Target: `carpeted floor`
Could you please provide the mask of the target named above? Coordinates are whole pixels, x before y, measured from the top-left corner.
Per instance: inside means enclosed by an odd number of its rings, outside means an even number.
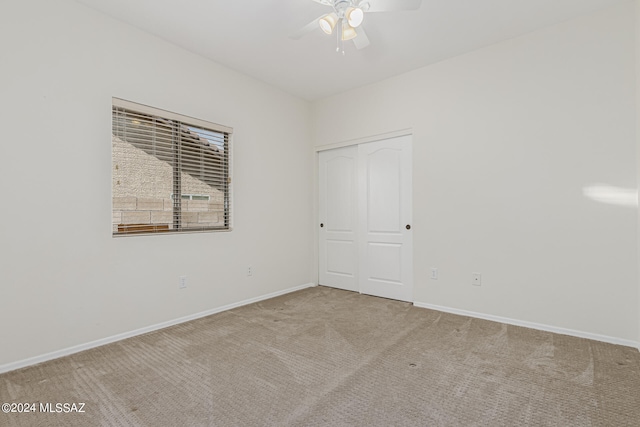
[[[0,375],[0,403],[36,403],[36,413],[0,413],[0,426],[449,426],[640,426],[640,353],[636,349],[432,311],[403,303],[319,286],[250,305],[24,369]],[[54,413],[57,403],[84,403],[84,413]],[[40,403],[51,403],[50,412],[40,412]]]

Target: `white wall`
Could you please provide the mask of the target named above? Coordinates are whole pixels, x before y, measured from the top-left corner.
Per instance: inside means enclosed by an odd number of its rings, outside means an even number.
[[[636,80],[636,140],[637,144],[636,147],[637,171],[638,177],[637,181],[640,189],[640,0],[635,0],[636,48],[636,62],[635,66]],[[640,274],[639,272],[638,293],[638,304],[639,308],[638,313],[638,348],[640,351]],[[638,221],[638,247],[640,248],[640,212],[639,210]],[[638,268],[640,273],[640,250],[638,252]],[[639,201],[640,203],[640,194],[638,194]]]
[[[0,211],[0,287],[0,367],[73,346],[312,282],[312,186],[309,103],[203,59],[68,0],[4,1],[0,18],[0,120],[2,128],[0,180],[2,207]],[[111,100],[114,96],[234,127],[235,228],[233,232],[120,238],[111,238]],[[188,275],[188,289],[178,290],[178,276]],[[253,278],[245,275],[248,265],[254,268]]]
[[[607,337],[623,342],[633,343],[639,339],[638,306],[637,208],[603,203],[584,197],[584,187],[602,184],[632,191],[637,187],[635,127],[635,7],[631,1],[619,7],[571,21],[504,42],[378,83],[313,103],[315,147],[407,128],[414,131],[414,253],[415,301]],[[471,287],[471,272],[482,272],[482,287]],[[429,280],[430,267],[439,268],[439,280]]]

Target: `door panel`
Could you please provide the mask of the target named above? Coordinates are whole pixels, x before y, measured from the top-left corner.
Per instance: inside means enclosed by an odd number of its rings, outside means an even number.
[[[357,147],[348,147],[340,149],[326,151],[319,153],[319,205],[320,209],[319,220],[323,226],[319,228],[319,284],[347,290],[358,291],[357,272],[357,218]]]
[[[357,261],[354,248],[355,247],[354,242],[342,240],[327,240],[326,245],[327,262],[326,271],[333,274],[349,275],[353,276],[355,273],[355,266]]]
[[[405,226],[411,225],[412,215],[411,197],[412,196],[411,138],[406,136],[359,145],[359,204],[360,210],[359,221],[360,251],[359,249],[360,292],[373,295],[406,301],[413,301],[412,231]]]
[[[369,279],[379,282],[386,282],[398,284],[402,285],[402,276],[401,272],[402,262],[402,245],[398,244],[380,243],[369,242],[368,249]]]
[[[325,226],[328,231],[349,232],[354,230],[355,220],[355,183],[354,179],[356,163],[356,159],[352,157],[347,157],[343,155],[331,158],[326,161],[326,170],[327,182],[325,187],[327,204],[326,215],[326,222]]]
[[[367,196],[368,200],[367,210],[368,214],[368,225],[369,231],[398,233],[400,229],[400,216],[401,212],[399,187],[400,189],[401,150],[383,148],[372,153],[367,156],[368,180]]]

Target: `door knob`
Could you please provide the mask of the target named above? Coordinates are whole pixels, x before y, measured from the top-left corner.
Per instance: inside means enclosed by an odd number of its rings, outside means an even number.
[[[324,225],[322,222],[320,225],[321,228],[325,226]]]
[[[406,227],[407,230],[410,230],[411,229],[411,225],[407,224]]]

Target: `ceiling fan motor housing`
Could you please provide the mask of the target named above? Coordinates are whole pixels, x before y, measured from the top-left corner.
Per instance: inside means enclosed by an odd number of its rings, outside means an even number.
[[[344,18],[347,8],[351,6],[352,5],[352,1],[348,0],[334,0],[333,5],[333,7],[336,13],[340,18]]]

